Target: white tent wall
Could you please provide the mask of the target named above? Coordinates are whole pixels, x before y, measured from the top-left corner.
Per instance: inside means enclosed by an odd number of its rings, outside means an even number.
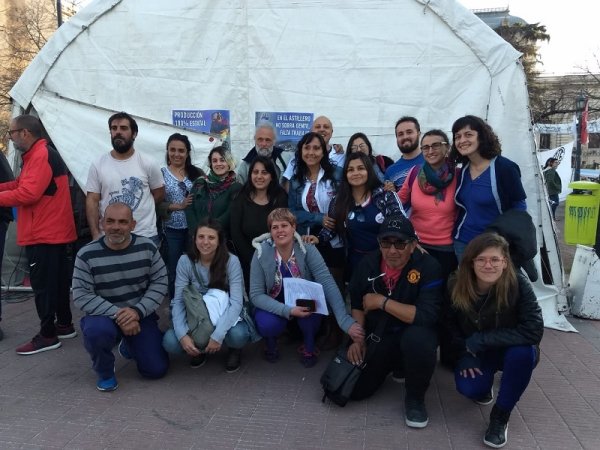
[[[255,111],[287,111],[312,112],[329,116],[334,124],[334,141],[344,144],[352,133],[360,130],[371,136],[376,152],[398,158],[393,126],[398,117],[409,114],[418,118],[423,130],[438,128],[449,131],[455,118],[471,113],[486,118],[501,138],[504,154],[519,164],[528,198],[528,208],[538,228],[539,243],[546,237],[554,286],[535,285],[547,326],[563,328],[566,321],[556,311],[565,309],[562,269],[539,174],[530,117],[526,82],[519,53],[463,6],[452,0],[300,0],[232,0],[228,2],[203,0],[95,0],[64,25],[38,55],[10,93],[23,108],[33,104],[79,183],[84,185],[90,161],[109,148],[106,120],[111,111],[124,110],[140,118],[140,132],[135,146],[163,163],[165,138],[176,129],[170,126],[172,109],[230,109],[232,150],[239,159],[252,145]],[[205,135],[197,138],[195,160],[204,159],[210,146]]]

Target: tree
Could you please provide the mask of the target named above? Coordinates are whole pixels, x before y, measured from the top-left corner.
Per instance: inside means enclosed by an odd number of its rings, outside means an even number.
[[[56,29],[57,19],[57,12],[54,0],[19,0],[7,2],[6,10],[1,12],[5,18],[4,24],[0,25],[0,134],[4,136],[9,124],[12,104],[9,93],[12,88],[25,69],[45,44]],[[70,18],[76,11],[82,0],[71,0],[63,3],[63,16]],[[0,145],[0,150],[4,151],[6,142],[2,141]]]

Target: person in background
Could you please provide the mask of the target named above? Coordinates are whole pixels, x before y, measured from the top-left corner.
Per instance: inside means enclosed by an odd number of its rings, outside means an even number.
[[[397,120],[395,127],[395,133],[397,146],[401,153],[401,157],[385,171],[385,189],[397,191],[401,188],[411,168],[416,165],[421,165],[425,162],[419,146],[420,132],[420,126],[418,121],[415,117],[404,116]]]
[[[559,195],[562,191],[562,181],[556,169],[560,163],[558,159],[554,158],[549,158],[546,162],[543,171],[547,191],[553,219],[556,220],[556,210],[559,204]]]
[[[136,233],[141,236],[148,237],[158,246],[160,241],[156,225],[156,206],[164,200],[164,182],[159,165],[139,151],[134,148],[134,142],[138,133],[138,126],[134,118],[124,112],[114,113],[108,120],[109,130],[113,148],[91,164],[86,185],[86,214],[92,237],[95,241],[102,235],[101,224],[101,214],[109,204],[120,202],[128,204],[132,209],[136,223]]]
[[[339,290],[319,252],[313,245],[303,243],[296,231],[296,217],[288,208],[277,208],[268,215],[268,225],[270,233],[260,236],[253,241],[256,251],[252,259],[250,281],[250,299],[255,308],[255,319],[258,332],[266,340],[265,359],[270,362],[276,362],[280,356],[277,344],[277,337],[283,333],[291,319],[296,319],[303,336],[303,343],[299,349],[302,364],[307,368],[312,367],[317,363],[318,352],[315,343],[315,338],[321,321],[322,315],[311,312],[309,308],[304,306],[290,306],[285,304],[284,278],[301,278],[319,283],[323,286],[326,301],[333,313],[341,329],[348,333],[353,340],[361,342],[364,338],[364,331],[346,311],[345,305]]]
[[[466,248],[451,290],[452,304],[450,315],[446,320],[451,326],[451,345],[455,360],[455,376],[456,388],[460,393],[482,405],[490,404],[494,401],[493,388],[495,372],[502,371],[498,396],[491,411],[489,424],[484,436],[484,444],[494,448],[500,448],[506,444],[508,423],[511,412],[527,387],[540,355],[539,344],[542,338],[544,325],[540,308],[531,285],[524,275],[516,272],[509,254],[509,245],[504,238],[494,233],[484,233],[471,240]]]
[[[184,252],[188,243],[189,234],[184,210],[191,204],[192,199],[190,193],[193,183],[199,176],[204,176],[204,172],[192,164],[191,157],[191,144],[187,136],[175,132],[168,138],[166,146],[166,167],[161,168],[165,187],[165,208],[168,215],[162,222],[167,246],[166,261],[169,283],[169,296],[173,299],[174,292],[175,272],[179,258]]]
[[[267,218],[271,211],[278,208],[287,206],[287,194],[278,182],[277,175],[272,159],[264,156],[257,156],[250,164],[248,169],[249,177],[235,198],[231,207],[231,236],[237,255],[240,260],[244,274],[245,288],[249,289],[250,264],[255,249],[252,245],[252,240],[258,236],[268,232]]]
[[[276,138],[276,133],[274,127],[268,122],[260,123],[256,128],[254,138],[255,145],[239,163],[236,170],[237,178],[238,182],[243,184],[247,181],[249,172],[249,166],[257,156],[262,156],[268,158],[273,162],[276,173],[276,180],[279,182],[282,172],[285,170],[286,166],[282,158],[283,149],[279,147],[275,146]],[[277,164],[278,160],[281,166]]]
[[[7,134],[17,152],[21,153],[23,164],[20,174],[15,180],[0,184],[0,207],[17,206],[17,244],[25,248],[28,261],[31,286],[34,292],[36,309],[40,320],[40,331],[30,341],[17,347],[16,352],[21,355],[31,355],[61,347],[60,340],[78,336],[73,326],[70,305],[70,290],[68,245],[77,239],[68,180],[68,170],[58,152],[43,138],[45,132],[39,119],[31,115],[21,115],[12,119]]]
[[[227,236],[229,237],[231,202],[242,186],[236,180],[236,176],[233,170],[234,162],[230,152],[224,146],[217,146],[211,150],[208,156],[208,163],[210,170],[208,176],[198,178],[194,181],[191,192],[192,202],[185,210],[186,217],[189,230],[196,230],[199,223],[207,218],[214,218],[220,222]]]
[[[118,202],[109,205],[103,213],[103,228],[105,235],[81,248],[76,257],[73,278],[73,302],[85,313],[80,322],[85,347],[92,360],[93,368],[98,377],[96,388],[104,392],[114,391],[119,387],[115,373],[115,358],[112,350],[118,342],[118,351],[123,358],[135,360],[140,375],[149,379],[158,379],[165,375],[169,366],[168,356],[162,347],[162,333],[158,326],[158,316],[156,312],[168,291],[166,268],[157,248],[150,239],[132,233],[136,225],[131,208],[125,203]]]
[[[205,364],[207,355],[219,352],[224,342],[229,347],[225,370],[230,374],[239,370],[241,363],[241,350],[249,341],[249,331],[245,321],[240,318],[243,304],[243,277],[238,257],[229,253],[222,224],[214,219],[206,218],[198,226],[195,231],[193,242],[187,255],[181,256],[177,267],[176,292],[171,302],[171,311],[173,327],[166,332],[163,339],[163,346],[169,353],[176,354],[185,353],[190,356],[190,366],[195,369]],[[203,296],[211,321],[215,328],[205,348],[198,348],[189,334],[186,306],[183,297],[183,289],[192,283]],[[198,274],[199,280],[194,272]]]
[[[349,140],[346,149],[346,160],[351,153],[360,152],[367,154],[371,161],[374,170],[378,179],[383,183],[385,180],[385,171],[394,163],[389,157],[382,155],[374,156],[371,142],[365,134],[360,132],[352,135]]]
[[[458,177],[455,200],[459,208],[454,234],[454,248],[459,264],[465,247],[473,238],[482,233],[500,215],[511,209],[526,211],[526,194],[522,184],[520,170],[517,164],[501,155],[501,147],[497,136],[489,125],[479,117],[468,115],[456,120],[452,126],[453,142],[449,158],[452,164],[463,164]]]
[[[2,274],[2,261],[4,256],[5,240],[8,227],[13,218],[12,208],[8,207],[0,207],[0,278]],[[14,176],[6,157],[3,152],[0,152],[0,184],[14,180]],[[0,294],[0,323],[2,319],[2,308],[1,291]],[[0,327],[0,340],[3,340],[4,334]]]

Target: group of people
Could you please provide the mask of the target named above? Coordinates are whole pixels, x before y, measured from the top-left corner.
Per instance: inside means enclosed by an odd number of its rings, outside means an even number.
[[[326,321],[349,336],[347,359],[360,366],[369,357],[351,397],[358,400],[372,395],[391,372],[396,380],[405,380],[405,423],[419,429],[429,424],[424,398],[436,365],[438,343],[441,361],[454,370],[458,392],[483,405],[494,402],[494,373],[499,370],[504,373],[483,441],[496,449],[506,443],[508,418],[528,383],[538,358],[544,322],[530,283],[513,264],[507,240],[489,228],[509,210],[526,211],[526,202],[518,165],[501,155],[500,142],[491,127],[477,116],[463,116],[452,125],[452,142],[441,129],[421,133],[419,122],[414,117],[401,117],[394,128],[401,157],[396,162],[375,154],[367,135],[354,133],[346,148],[331,143],[333,123],[323,115],[314,120],[313,130],[302,137],[293,158],[286,163],[275,143],[275,130],[270,124],[260,124],[255,131],[255,145],[236,167],[226,147],[213,147],[208,156],[208,174],[192,164],[190,140],[183,134],[171,134],[166,143],[166,166],[161,169],[133,146],[138,130],[135,120],[127,113],[116,113],[107,120],[113,149],[91,165],[87,182],[86,211],[93,241],[78,251],[72,281],[74,304],[85,313],[80,325],[85,347],[91,357],[99,391],[113,391],[119,386],[114,371],[114,346],[123,357],[134,359],[141,375],[157,379],[168,373],[169,354],[187,354],[194,369],[206,363],[207,356],[227,347],[226,372],[239,370],[242,350],[257,332],[264,340],[264,359],[275,364],[281,357],[277,340],[285,331],[301,336],[300,363],[311,368],[318,362],[317,334]],[[18,206],[18,243],[25,246],[30,264],[32,285],[41,322],[40,333],[16,350],[25,356],[60,347],[60,340],[76,336],[70,311],[65,249],[76,237],[70,201],[65,166],[45,138],[39,119],[25,115],[12,120],[8,135],[23,157],[23,168],[17,180],[0,183],[0,206]],[[327,307],[337,322],[316,313],[311,300],[290,304],[284,293],[291,277],[314,281],[322,286]],[[191,328],[190,288],[201,293],[213,327],[207,343],[199,345]],[[171,301],[171,327],[163,334],[159,328],[156,311],[167,294]],[[374,333],[380,334],[374,352],[366,352]],[[345,303],[346,292],[350,299],[350,312]]]

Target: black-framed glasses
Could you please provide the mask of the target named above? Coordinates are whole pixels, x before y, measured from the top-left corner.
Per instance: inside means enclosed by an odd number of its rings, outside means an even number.
[[[186,197],[189,193],[187,186],[184,181],[180,181],[178,184],[178,186],[182,191]]]
[[[432,150],[434,151],[438,151],[444,146],[448,144],[447,142],[442,141],[440,142],[436,142],[430,145],[424,145],[420,147],[421,151],[424,153],[428,152]]]
[[[388,240],[379,240],[379,245],[380,243],[381,248],[386,249],[393,247],[398,250],[405,250],[408,245],[411,241]]]
[[[10,130],[10,129],[6,131],[6,135],[9,139],[13,139],[12,138],[13,133],[18,132],[24,130],[24,128],[18,128],[20,129],[16,129]]]

